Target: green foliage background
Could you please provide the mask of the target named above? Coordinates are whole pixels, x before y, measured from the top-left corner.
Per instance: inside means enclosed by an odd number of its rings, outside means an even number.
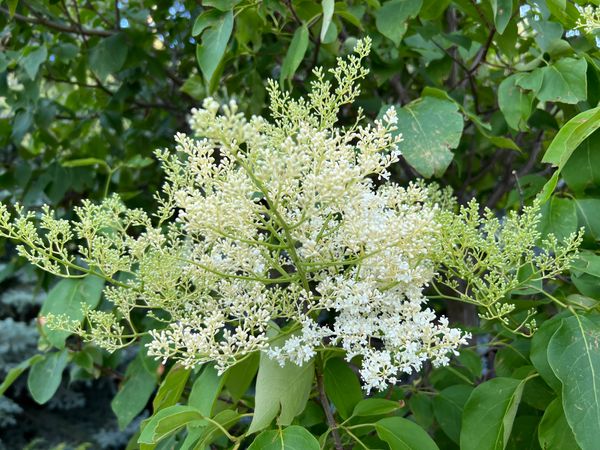
[[[528,0],[247,1],[243,0],[181,1],[8,1],[0,2],[0,200],[33,208],[48,202],[67,218],[82,198],[102,199],[108,192],[118,192],[130,206],[149,206],[162,178],[151,156],[154,149],[171,145],[174,132],[186,130],[185,114],[208,94],[224,100],[235,96],[248,114],[265,112],[265,79],[276,78],[296,95],[304,94],[315,65],[332,66],[336,57],[349,53],[357,38],[371,36],[374,46],[368,63],[371,71],[357,106],[343,110],[342,123],[352,123],[359,105],[374,119],[385,104],[397,106],[404,158],[392,177],[401,184],[420,176],[452,187],[462,204],[474,197],[501,217],[540,196],[545,200],[540,231],[563,237],[585,226],[583,252],[570,273],[544,289],[566,306],[559,310],[542,297],[516,292],[517,313],[537,305],[539,331],[531,338],[516,337],[479,320],[473,306],[441,301],[435,305],[474,333],[473,347],[463,350],[450,367],[426,370],[376,398],[364,399],[354,372],[341,359],[331,358],[322,369],[326,393],[333,406],[345,447],[421,449],[594,449],[600,432],[600,354],[596,348],[599,333],[600,143],[600,56],[596,35],[577,30],[579,0]],[[16,449],[29,443],[45,449],[63,442],[72,447],[88,442],[95,448],[122,448],[139,426],[139,414],[161,413],[150,420],[139,438],[143,448],[228,448],[232,445],[216,425],[194,426],[206,416],[233,434],[245,423],[242,411],[265,399],[251,387],[259,362],[251,359],[224,380],[210,367],[191,372],[150,360],[143,352],[125,351],[110,355],[70,338],[49,336],[35,319],[39,312],[65,311],[82,303],[108,308],[93,286],[54,280],[24,265],[6,241],[0,270],[0,370],[6,397],[0,398],[1,444]],[[259,435],[250,448],[263,449],[292,446],[309,449],[335,446],[310,378],[306,390],[301,382],[279,400],[288,407],[304,394],[311,398],[297,418],[293,413],[280,435],[275,426]],[[128,448],[137,448],[135,435]]]

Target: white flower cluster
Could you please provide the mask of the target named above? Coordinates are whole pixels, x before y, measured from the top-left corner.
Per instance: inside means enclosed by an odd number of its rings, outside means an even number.
[[[115,314],[90,310],[86,325],[74,330],[112,350],[140,337],[131,313],[145,309],[152,328],[148,351],[159,358],[175,358],[188,367],[212,360],[222,372],[250,353],[261,349],[283,365],[288,361],[303,365],[323,349],[335,347],[344,350],[347,359],[359,362],[366,390],[382,389],[401,374],[418,370],[427,359],[438,365],[448,363],[448,355],[466,342],[466,336],[425,307],[423,291],[435,274],[432,257],[439,233],[436,212],[423,188],[413,184],[405,188],[388,181],[388,168],[398,160],[400,138],[391,137],[397,120],[393,108],[371,125],[355,125],[347,129],[334,126],[340,107],[360,95],[355,81],[367,74],[360,61],[369,53],[370,40],[363,40],[348,59],[340,59],[332,72],[336,87],[317,69],[309,98],[293,99],[274,83],[269,84],[272,123],[261,117],[245,118],[234,101],[222,106],[212,99],[204,100],[203,107],[192,112],[190,124],[195,136],[176,135],[177,151],[158,151],[167,180],[158,198],[159,208],[153,219],[139,210],[127,210],[115,196],[98,205],[87,202],[77,212],[80,220],[74,224],[48,222],[47,228],[62,240],[77,238],[83,267],[111,283],[104,295],[115,304]],[[27,250],[37,264],[69,277],[77,268],[74,258],[63,252],[64,245],[54,246],[27,228],[36,251]],[[270,337],[273,328],[281,329],[275,346]],[[19,239],[18,232],[12,230],[5,235]],[[3,227],[10,230],[5,212]],[[69,325],[55,318],[60,327]]]
[[[393,107],[375,125],[357,126],[345,131],[327,120],[339,106],[359,94],[349,73],[338,75],[338,89],[332,94],[319,71],[310,99],[292,100],[271,83],[273,124],[258,116],[247,120],[233,101],[222,107],[211,98],[204,101],[203,108],[192,111],[191,126],[197,138],[177,135],[179,156],[160,152],[170,178],[168,190],[178,211],[177,222],[186,238],[186,262],[181,269],[190,274],[194,287],[202,286],[205,294],[185,306],[185,310],[168,329],[153,333],[151,352],[162,357],[171,357],[176,352],[189,366],[206,357],[217,362],[222,371],[246,353],[262,348],[283,365],[288,359],[300,365],[314,357],[318,348],[341,345],[348,359],[362,358],[361,374],[367,390],[380,389],[396,381],[399,373],[417,371],[428,358],[436,365],[448,363],[448,354],[465,342],[465,335],[448,327],[447,320],[422,307],[426,301],[422,292],[435,274],[430,258],[438,229],[433,208],[426,205],[426,191],[413,185],[406,188],[387,182],[377,187],[377,179],[387,179],[389,166],[398,160],[398,140],[389,133],[395,129],[396,117]],[[289,335],[283,346],[270,346],[266,331],[270,321],[278,321]],[[359,70],[360,57],[367,53],[365,41],[347,66]]]

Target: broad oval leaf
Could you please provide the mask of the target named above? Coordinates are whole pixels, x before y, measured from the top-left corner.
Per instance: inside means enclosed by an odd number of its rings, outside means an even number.
[[[207,417],[212,417],[213,409],[217,399],[222,389],[225,378],[224,376],[220,376],[212,364],[207,364],[194,382],[192,388],[188,401],[189,405],[194,407]]]
[[[327,361],[324,371],[324,380],[325,390],[329,399],[331,400],[341,417],[345,419],[349,417],[357,403],[362,400],[362,392],[359,381],[356,375],[348,365],[342,358],[332,358]]]
[[[397,402],[390,400],[379,398],[368,398],[360,401],[355,407],[351,416],[361,417],[362,416],[372,416],[388,414],[398,409],[402,406]]]
[[[498,377],[481,384],[475,388],[464,407],[462,427],[460,435],[460,450],[502,450],[507,446],[513,423],[527,379],[522,380]]]
[[[179,400],[182,394],[190,374],[190,370],[179,365],[174,365],[161,383],[153,401],[153,410],[156,412],[164,408],[175,405]]]
[[[156,369],[159,363],[153,359],[148,357],[143,351],[140,351],[129,365],[126,371],[124,380],[119,390],[111,402],[111,407],[118,420],[119,427],[123,429],[143,410],[155,389],[157,381],[157,376]]]
[[[247,450],[320,450],[319,441],[307,430],[302,427],[294,425],[287,427],[282,430],[272,430],[264,431],[258,435]]]
[[[407,22],[409,18],[416,17],[420,10],[422,5],[422,0],[389,0],[383,4],[381,8],[375,13],[376,25],[378,31],[383,35],[393,41],[396,46],[398,46],[407,30]]]
[[[456,443],[458,444],[460,440],[461,420],[465,403],[466,403],[474,388],[467,385],[454,385],[442,390],[433,400],[433,410],[436,420],[446,435]]]
[[[580,448],[576,442],[573,433],[566,420],[560,398],[556,398],[547,407],[539,424],[538,431],[538,435],[540,447],[545,450],[566,450],[564,449],[577,450]]]
[[[170,434],[187,425],[192,424],[196,425],[204,422],[204,416],[195,408],[185,405],[174,405],[161,410],[148,421],[142,431],[138,439],[138,443],[147,444],[154,444],[159,442]]]
[[[461,139],[463,128],[463,117],[458,111],[457,105],[453,102],[427,96],[419,99],[403,107],[396,107],[398,120],[397,129],[393,134],[402,134],[403,140],[399,145],[402,155],[411,166],[424,177],[442,176],[453,159],[453,154],[450,150],[457,147]]]
[[[275,417],[279,415],[277,423],[283,426],[290,425],[293,419],[304,410],[310,394],[314,373],[314,362],[312,361],[300,366],[288,361],[282,368],[277,361],[271,359],[265,354],[261,352],[260,363],[256,383],[255,406],[254,416],[249,429],[248,433],[252,433],[263,429],[268,426]]]
[[[10,369],[0,385],[0,396],[2,396],[6,391],[22,373],[34,364],[44,358],[44,356],[40,354],[37,354],[20,363],[16,366]]]
[[[573,431],[577,442],[583,450],[598,449],[598,436],[600,436],[600,353],[598,349],[598,343],[600,339],[600,315],[575,315],[562,320],[561,324],[550,340],[548,347],[548,361],[557,378],[562,382],[562,400],[564,412],[568,423]]]
[[[386,442],[391,450],[439,450],[439,448],[425,430],[413,422],[409,420],[399,417],[388,417],[380,420],[376,422],[375,427],[378,435],[380,439]]]
[[[60,385],[62,378],[62,374],[68,362],[68,353],[66,349],[44,355],[44,359],[39,359],[31,366],[28,377],[27,383],[29,391],[32,397],[37,403],[42,404],[46,403],[53,396]]]

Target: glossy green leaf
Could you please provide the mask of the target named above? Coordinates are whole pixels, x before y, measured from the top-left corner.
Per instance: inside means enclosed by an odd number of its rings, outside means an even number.
[[[511,18],[512,14],[513,4],[513,0],[491,0],[491,4],[493,12],[494,18],[494,22],[496,29],[499,34],[503,34]]]
[[[203,12],[197,17],[194,23],[192,30],[192,36],[197,36],[201,34],[204,30],[212,26],[220,20],[223,16],[222,12],[217,9],[211,9]]]
[[[202,42],[197,45],[196,54],[198,64],[207,83],[211,84],[214,75],[225,53],[233,28],[233,24],[234,20],[232,11],[222,12],[219,18],[212,21],[210,27],[202,34]]]
[[[439,450],[439,448],[423,428],[411,421],[400,417],[390,417],[376,421],[375,428],[380,439],[386,442],[389,446],[390,450]]]
[[[553,196],[550,200],[543,205],[541,209],[541,219],[539,224],[539,228],[542,238],[552,233],[559,241],[563,241],[578,230],[578,222],[576,204],[572,199]]]
[[[239,400],[248,390],[258,370],[260,358],[258,351],[249,356],[245,359],[229,369],[225,375],[225,387],[234,400],[235,401]]]
[[[600,199],[596,198],[585,198],[581,199],[573,199],[574,205],[575,203],[577,213],[579,226],[583,226],[585,229],[585,236],[593,241],[600,241],[600,214],[597,213],[600,211]]]
[[[462,426],[460,437],[460,450],[503,450],[507,444],[526,381],[517,379],[498,377],[481,384],[474,389],[464,407]]]
[[[258,435],[247,450],[319,450],[320,448],[318,441],[309,431],[302,427],[294,425],[281,429],[264,431]]]
[[[566,450],[564,449],[576,450],[580,449],[575,440],[573,433],[566,420],[562,406],[561,398],[557,398],[550,403],[545,411],[538,428],[538,433],[539,443],[542,449],[547,450]]]
[[[192,424],[197,425],[201,423],[205,423],[204,417],[199,411],[192,407],[185,405],[174,405],[161,410],[150,419],[143,429],[138,440],[139,443],[150,444],[155,444],[169,435],[183,427]]]
[[[156,412],[164,408],[175,405],[180,399],[190,374],[190,369],[187,369],[179,365],[175,365],[169,371],[160,385],[153,402],[153,411]]]
[[[358,402],[353,411],[352,416],[360,417],[363,416],[372,416],[388,414],[401,408],[401,406],[398,402],[380,398],[367,398]]]
[[[289,361],[282,368],[278,362],[269,358],[266,354],[262,353],[256,382],[255,409],[253,419],[249,429],[249,433],[260,431],[269,425],[278,415],[277,424],[284,426],[290,425],[295,416],[303,411],[310,394],[314,375],[314,362],[305,363],[301,367]]]
[[[195,408],[207,417],[213,416],[213,410],[224,383],[224,376],[220,376],[212,364],[208,364],[204,368],[193,384],[188,401],[189,405]]]
[[[322,0],[322,9],[323,13],[322,24],[320,35],[320,40],[324,42],[329,28],[332,22],[333,15],[335,7],[335,0]]]
[[[215,415],[207,425],[203,427],[203,431],[199,440],[195,448],[200,449],[204,449],[221,436],[224,434],[221,428],[228,429],[240,420],[241,416],[238,412],[230,409],[226,409]]]
[[[581,143],[572,153],[562,169],[562,175],[569,188],[574,191],[580,191],[600,185],[600,151],[597,150],[600,148],[600,132],[596,131]]]
[[[100,300],[104,286],[104,280],[93,275],[89,275],[81,279],[64,279],[58,282],[49,292],[40,312],[40,316],[47,316],[48,314],[59,315],[63,315],[70,320],[81,323],[84,318],[82,304],[92,309],[96,307]],[[71,334],[67,331],[51,329],[44,325],[44,334],[48,341],[54,346],[58,348],[64,348],[66,338]]]
[[[332,358],[327,361],[324,371],[324,380],[325,390],[329,399],[331,400],[341,417],[345,419],[349,417],[357,403],[362,400],[363,396],[359,380],[354,372],[342,358]]]
[[[36,354],[12,368],[8,371],[5,377],[0,385],[0,396],[4,395],[6,391],[16,380],[20,375],[34,364],[44,358],[44,355]]]
[[[62,378],[62,374],[68,363],[68,353],[66,349],[60,351],[46,354],[42,359],[37,359],[30,369],[28,376],[27,385],[32,398],[39,404],[43,404],[50,400],[57,390],[60,385]]]
[[[450,150],[457,147],[461,138],[463,127],[463,119],[455,103],[431,97],[423,97],[401,108],[396,107],[398,121],[396,134],[402,134],[403,140],[399,145],[403,156],[409,164],[423,176],[428,178],[434,175],[438,177],[442,176],[453,159],[453,155]]]
[[[422,4],[422,0],[388,0],[377,11],[375,15],[377,30],[383,35],[393,41],[396,46],[398,46],[407,30],[407,23],[408,19],[415,17],[420,11]]]
[[[295,32],[282,64],[280,76],[280,80],[281,84],[285,80],[291,79],[295,73],[303,59],[308,47],[309,39],[309,32],[307,27],[304,24],[297,28]]]
[[[556,376],[548,363],[548,344],[553,335],[561,324],[562,317],[553,317],[552,319],[546,320],[534,334],[531,340],[531,346],[530,359],[536,369],[542,378],[555,392],[560,393],[561,389],[561,385],[560,381]]]
[[[575,315],[562,320],[561,325],[552,337],[548,346],[548,361],[555,375],[562,382],[562,400],[564,412],[568,423],[573,431],[578,445],[584,450],[597,449],[600,431],[600,353],[598,349],[598,342],[600,338],[600,315]]]
[[[460,438],[461,422],[464,406],[473,390],[473,387],[466,385],[454,385],[442,390],[438,395],[433,398],[433,410],[436,420],[446,435],[456,443],[459,444]]]
[[[119,390],[111,402],[111,408],[117,417],[120,429],[123,429],[144,409],[156,387],[157,381],[157,374],[156,370],[158,363],[153,359],[149,357],[141,350],[129,365],[126,371],[124,380],[121,385]]]

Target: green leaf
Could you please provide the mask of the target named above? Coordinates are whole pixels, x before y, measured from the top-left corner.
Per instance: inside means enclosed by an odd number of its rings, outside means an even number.
[[[179,400],[182,394],[190,374],[190,369],[187,369],[179,365],[174,365],[168,373],[160,385],[156,395],[153,401],[153,411],[156,412],[164,408],[175,405]]]
[[[577,147],[596,130],[600,127],[600,106],[581,113],[569,120],[558,132],[552,141],[545,153],[542,160],[543,163],[550,163],[556,166],[557,168],[552,177],[545,186],[543,191],[540,196],[543,200],[547,200],[554,189],[558,180],[559,174]]]
[[[427,393],[415,392],[408,399],[407,404],[412,414],[412,420],[425,429],[428,429],[432,426],[434,418],[432,397]]]
[[[212,26],[221,19],[223,15],[222,12],[217,9],[211,9],[204,12],[197,17],[194,23],[192,30],[192,36],[197,36],[201,34],[204,30]]]
[[[0,385],[0,396],[4,395],[6,391],[22,373],[34,364],[43,359],[45,357],[41,354],[37,354],[20,363],[16,366],[8,370],[7,374]]]
[[[563,58],[553,64],[541,69],[543,72],[543,78],[541,87],[537,95],[539,100],[545,102],[550,101],[574,104],[587,99],[587,78],[586,76],[587,64],[586,59]]]
[[[43,304],[40,312],[40,316],[47,316],[48,314],[61,315],[65,315],[69,320],[81,323],[84,319],[83,304],[92,309],[96,307],[99,303],[104,285],[104,280],[91,274],[82,279],[64,279],[60,281],[52,288]],[[66,338],[71,334],[67,331],[51,329],[44,325],[44,334],[48,341],[54,346],[58,348],[64,348]]]
[[[38,359],[31,367],[28,376],[27,385],[32,398],[39,404],[43,404],[50,400],[60,385],[62,378],[62,374],[68,362],[68,351],[65,349],[60,351],[51,353],[44,355],[43,359]]]
[[[191,97],[196,100],[201,100],[206,97],[206,90],[204,85],[203,80],[199,75],[195,74],[187,79],[181,87],[179,91],[183,92]]]
[[[309,31],[305,24],[301,24],[296,30],[282,64],[280,75],[280,83],[292,78],[303,59],[308,47],[309,39]]]
[[[416,17],[420,10],[422,5],[422,0],[389,0],[382,5],[375,14],[376,24],[377,30],[383,35],[393,41],[396,46],[398,46],[407,30],[407,23],[408,19]]]
[[[545,411],[538,428],[538,435],[540,447],[545,450],[577,450],[580,448],[577,444],[573,433],[566,420],[560,398],[557,398],[550,403]]]
[[[7,0],[7,4],[9,12],[9,17],[12,18],[14,17],[16,11],[17,5],[18,7],[19,0]]]
[[[119,390],[111,402],[111,408],[117,417],[120,429],[124,429],[145,407],[156,386],[157,380],[157,375],[156,370],[158,363],[153,359],[148,357],[144,352],[140,351],[135,358],[129,365],[125,374],[125,380],[121,385]]]
[[[594,241],[600,241],[600,214],[597,213],[600,211],[600,199],[594,198],[585,198],[583,199],[573,199],[577,210],[578,223],[585,228],[585,236]]]
[[[47,57],[47,50],[45,46],[40,46],[26,55],[21,61],[20,63],[31,80],[35,79],[41,64],[46,61]]]
[[[345,419],[349,417],[357,403],[362,400],[362,392],[358,378],[354,372],[342,358],[332,358],[327,361],[324,371],[324,380],[325,390],[329,399],[331,400],[341,417]]]
[[[220,424],[222,428],[228,429],[240,420],[241,415],[235,411],[230,409],[226,409],[215,415],[212,422],[208,423],[204,428],[202,435],[195,448],[199,449],[203,449],[210,445],[210,444],[224,433],[214,422]]]
[[[494,18],[494,23],[499,34],[503,34],[505,29],[509,22],[512,15],[513,0],[491,0],[491,4],[493,12]]]
[[[388,414],[401,408],[401,406],[398,402],[380,398],[367,398],[358,402],[353,411],[352,416],[358,417],[365,416],[372,416]]]
[[[277,425],[288,426],[294,418],[303,411],[310,394],[314,375],[314,361],[299,366],[291,362],[287,362],[282,368],[277,361],[270,359],[266,354],[261,353],[260,362],[256,384],[255,407],[254,415],[248,433],[252,433],[263,429],[268,426],[275,417],[279,414]]]
[[[546,202],[541,209],[541,219],[539,225],[539,230],[543,238],[551,233],[554,234],[559,241],[563,241],[578,230],[578,222],[576,206],[575,202],[569,198],[563,198],[552,196],[549,202]]]
[[[582,191],[589,187],[600,186],[600,151],[597,150],[600,148],[600,131],[595,131],[574,150],[565,164],[562,170],[562,174],[565,181],[571,190],[576,191]]]
[[[448,95],[445,91],[435,88],[429,87],[425,87],[422,92],[422,97],[432,97],[443,100],[446,100],[454,104],[475,126],[480,134],[490,141],[495,147],[504,148],[520,151],[520,149],[513,140],[503,136],[493,135],[491,131],[491,125],[482,121],[477,115],[469,111],[458,102]]]
[[[184,405],[174,405],[161,410],[150,419],[143,429],[138,439],[138,443],[149,444],[154,444],[158,442],[179,429],[190,424],[197,425],[201,423],[205,423],[204,417],[199,411],[192,407]]]
[[[500,109],[504,115],[507,123],[513,129],[522,131],[527,129],[527,120],[531,114],[533,95],[522,91],[517,85],[518,75],[511,75],[503,80],[500,84],[498,90],[498,102]]]
[[[536,369],[544,381],[558,394],[561,390],[561,385],[560,381],[554,374],[548,362],[547,351],[549,342],[552,336],[560,326],[562,318],[556,316],[548,320],[544,321],[538,330],[534,334],[531,342],[530,359]]]
[[[302,427],[294,425],[283,429],[264,431],[258,435],[247,450],[320,450],[319,441],[307,430]]]
[[[600,338],[600,315],[575,315],[570,317],[563,319],[561,325],[552,337],[548,346],[548,361],[557,378],[562,382],[562,400],[564,412],[568,423],[573,431],[578,445],[584,450],[598,449],[598,436],[600,436],[600,353],[598,349],[598,342]]]
[[[128,51],[127,42],[124,34],[120,33],[102,39],[90,52],[89,64],[92,71],[103,81],[109,75],[114,74],[122,68],[127,58]]]
[[[428,178],[434,175],[438,177],[442,176],[453,159],[453,153],[449,150],[457,147],[461,138],[463,127],[463,119],[455,103],[431,97],[423,97],[401,108],[396,107],[398,119],[397,130],[393,134],[402,134],[403,140],[399,145],[402,154],[408,163],[423,176]],[[385,105],[381,114],[386,110]]]
[[[335,5],[335,0],[322,0],[322,6],[323,14],[322,25],[320,35],[320,40],[324,41],[332,21]]]
[[[433,410],[436,420],[446,435],[453,441],[458,444],[460,440],[461,420],[463,413],[464,406],[473,390],[473,387],[466,385],[454,385],[442,390],[438,395],[433,398]]]
[[[188,404],[198,410],[204,415],[211,418],[213,414],[213,410],[224,383],[225,377],[219,375],[214,366],[209,364],[205,366],[200,374],[193,383],[192,389],[188,400]]]
[[[234,401],[238,401],[248,390],[258,370],[260,358],[259,352],[255,352],[242,361],[230,368],[225,375],[225,387],[228,391]]]
[[[427,433],[426,431],[412,421],[399,417],[390,417],[376,421],[375,428],[380,439],[389,444],[390,450],[439,450],[439,448]]]
[[[527,379],[522,380],[498,377],[481,384],[475,388],[464,407],[462,427],[460,435],[460,450],[503,450],[507,445],[515,417]]]
[[[600,275],[600,256],[588,251],[581,251],[578,258],[572,263],[571,272],[571,279],[573,283],[582,294],[594,298],[600,298],[600,285],[599,281]]]
[[[213,21],[208,29],[203,34],[201,44],[197,45],[196,52],[197,60],[205,80],[208,84],[212,84],[213,77],[223,57],[233,29],[233,14],[231,10],[220,14],[219,18]]]

